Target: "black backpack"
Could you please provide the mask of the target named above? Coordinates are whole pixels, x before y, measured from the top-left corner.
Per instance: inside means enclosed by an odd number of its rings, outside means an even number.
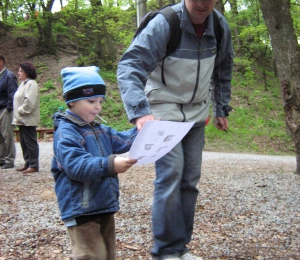
[[[152,19],[159,13],[165,16],[166,19],[169,24],[171,33],[169,41],[167,45],[167,49],[166,54],[164,58],[169,55],[176,50],[181,38],[180,20],[179,19],[176,12],[170,7],[174,4],[170,4],[159,9],[152,11],[149,12],[145,15],[140,24],[134,35],[133,39],[136,38]],[[214,31],[216,36],[217,44],[217,52],[218,52],[220,48],[220,44],[222,36],[222,29],[219,20],[219,18],[215,10],[213,10],[214,26]]]

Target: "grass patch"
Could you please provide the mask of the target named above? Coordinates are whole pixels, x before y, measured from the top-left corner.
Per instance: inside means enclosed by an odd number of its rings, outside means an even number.
[[[40,92],[47,92],[51,90],[55,90],[56,88],[52,80],[49,80],[43,84],[43,88],[40,89]]]
[[[252,153],[278,155],[294,155],[294,145],[290,137],[286,132],[286,128],[284,114],[281,101],[281,92],[279,83],[277,79],[269,77],[269,85],[274,86],[265,91],[262,79],[255,77],[245,77],[241,74],[235,73],[233,81],[232,96],[231,106],[234,108],[229,117],[229,129],[228,134],[215,128],[212,123],[212,118],[206,129],[205,146],[205,150],[210,151]],[[134,127],[128,120],[121,99],[115,72],[101,70],[100,73],[107,86],[106,100],[103,104],[103,108],[101,115],[107,122],[107,124],[120,131]],[[67,107],[61,97],[55,90],[53,92],[49,81],[49,87],[43,86],[49,90],[41,96],[41,127],[53,127],[52,116],[55,111],[56,112],[59,106]]]
[[[53,122],[52,118],[53,114],[57,111],[60,106],[66,108],[66,106],[65,102],[57,98],[57,96],[56,92],[53,92],[49,94],[41,94],[40,99],[40,127],[49,128],[53,128]]]
[[[241,74],[235,74],[234,84],[232,90],[232,97],[231,106],[234,108],[229,117],[229,129],[228,133],[218,130],[210,123],[206,128],[206,145],[205,149],[210,150],[250,153],[281,155],[294,155],[293,143],[290,136],[286,132],[286,127],[284,113],[281,101],[281,92],[278,80],[274,78],[269,78],[270,83],[273,87],[265,91],[260,79],[256,78],[246,81]],[[240,86],[239,82],[243,82]]]

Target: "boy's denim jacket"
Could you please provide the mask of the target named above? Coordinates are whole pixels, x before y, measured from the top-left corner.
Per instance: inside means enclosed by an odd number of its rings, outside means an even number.
[[[96,121],[89,123],[84,122],[78,117],[67,110],[60,122],[54,138],[54,154],[52,162],[51,169],[55,182],[55,189],[62,220],[69,223],[79,216],[107,213],[114,213],[119,210],[119,186],[117,174],[114,172],[113,167],[114,154],[120,154],[128,152],[137,134],[137,129],[133,128],[127,131],[119,132],[108,126],[100,124]]]

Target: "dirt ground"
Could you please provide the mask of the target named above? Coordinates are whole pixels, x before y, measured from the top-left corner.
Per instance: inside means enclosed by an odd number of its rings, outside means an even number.
[[[293,260],[300,259],[300,199],[299,195],[300,185],[300,176],[293,173],[295,169],[295,158],[290,156],[264,156],[241,154],[214,153],[205,151],[204,155],[201,180],[198,186],[199,194],[196,210],[193,238],[189,246],[192,252],[206,259],[280,259]],[[4,170],[0,169],[1,188],[0,193],[0,260],[17,259],[68,259],[70,253],[66,229],[61,221],[53,188],[53,180],[50,170],[50,164],[52,156],[52,141],[40,143],[40,172],[25,176],[14,169]],[[151,259],[150,251],[152,245],[151,220],[151,210],[153,187],[153,182],[155,175],[153,164],[136,166],[126,173],[120,175],[121,209],[115,216],[117,233],[117,260]],[[22,165],[23,161],[19,143],[16,143],[17,147],[16,167]]]

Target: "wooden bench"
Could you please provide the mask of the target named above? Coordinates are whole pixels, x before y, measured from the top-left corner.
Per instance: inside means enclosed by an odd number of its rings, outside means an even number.
[[[47,134],[49,134],[53,135],[54,133],[54,129],[50,129],[47,128],[43,129],[36,129],[36,131],[38,134],[38,139],[44,139]],[[16,141],[19,142],[20,140],[20,138],[19,129],[15,129],[14,132],[14,133],[16,137]]]

